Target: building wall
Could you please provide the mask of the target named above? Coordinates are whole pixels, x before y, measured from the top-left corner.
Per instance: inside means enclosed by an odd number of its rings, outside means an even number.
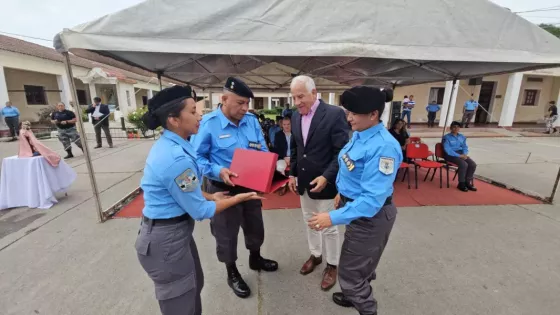
[[[542,121],[545,114],[548,108],[548,104],[551,100],[556,101],[558,91],[552,91],[553,85],[554,77],[548,76],[532,76],[524,75],[523,82],[521,87],[515,115],[514,122],[529,122]],[[538,102],[536,106],[530,106],[522,105],[524,100],[524,91],[527,89],[532,89],[539,90]],[[543,82],[527,82],[528,77],[538,77],[543,79]]]
[[[139,108],[143,106],[143,96],[146,97],[148,96],[148,90],[135,88],[134,91],[135,89],[136,97],[135,95],[137,107]]]
[[[37,121],[37,115],[41,109],[47,108],[51,105],[55,105],[62,100],[61,99],[56,75],[21,70],[9,68],[4,68],[9,98],[13,105],[19,109],[21,114],[20,119],[24,120]],[[24,90],[24,85],[30,85],[41,86],[47,91],[46,93],[47,105],[28,104],[26,98]]]

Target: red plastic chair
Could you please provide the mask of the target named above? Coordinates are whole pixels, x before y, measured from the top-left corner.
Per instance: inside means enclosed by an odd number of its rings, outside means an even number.
[[[404,173],[402,181],[403,183],[405,178],[408,178],[408,189],[410,189],[410,176],[407,176],[408,174],[410,164],[405,162],[402,162],[399,167],[399,171],[404,169]],[[395,178],[395,182],[397,179],[397,178]],[[398,177],[398,173],[397,176]]]
[[[444,164],[444,168],[446,168],[447,174],[447,188],[449,188],[449,169],[453,167],[455,171],[455,176],[454,174],[453,180],[455,180],[458,174],[458,167],[455,163],[445,160],[444,156],[444,152],[442,143],[437,143],[435,147],[435,153],[436,161]]]
[[[421,143],[421,138],[419,137],[410,137],[409,139],[410,143]]]
[[[425,182],[431,170],[434,170],[434,174],[436,172],[436,168],[440,170],[440,188],[442,188],[442,168],[445,166],[442,163],[434,161],[427,160],[430,155],[431,155],[427,145],[423,143],[416,143],[408,145],[406,150],[407,158],[411,159],[415,167],[415,181],[416,189],[418,188],[417,173],[417,168],[424,168],[429,169],[424,179]]]

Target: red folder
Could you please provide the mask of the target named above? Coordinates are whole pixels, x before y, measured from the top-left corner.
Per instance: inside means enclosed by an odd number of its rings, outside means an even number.
[[[290,180],[286,176],[276,171],[276,163],[278,159],[278,155],[274,153],[243,149],[235,149],[230,169],[234,173],[239,177],[232,177],[232,182],[236,185],[244,187],[265,193],[270,193],[275,191],[280,188]]]

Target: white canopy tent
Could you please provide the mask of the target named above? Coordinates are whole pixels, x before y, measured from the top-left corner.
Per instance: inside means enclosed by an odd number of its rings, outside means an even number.
[[[61,32],[54,39],[55,48],[66,55],[70,52],[77,55],[84,50],[89,50],[203,89],[221,89],[227,76],[237,76],[244,80],[256,91],[287,91],[292,77],[299,74],[306,74],[318,78],[318,89],[336,90],[355,85],[390,87],[469,78],[560,66],[560,40],[543,30],[506,9],[486,0],[424,0],[420,1],[400,0],[354,0],[350,1],[330,0],[229,0],[147,0],[135,6]],[[92,176],[92,184],[96,193],[95,183]]]

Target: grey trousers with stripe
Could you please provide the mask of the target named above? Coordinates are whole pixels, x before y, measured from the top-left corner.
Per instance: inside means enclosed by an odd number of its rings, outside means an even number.
[[[382,207],[380,211],[372,218],[364,218],[356,219],[346,226],[346,230],[342,247],[338,274],[339,282],[342,292],[358,311],[361,315],[370,315],[377,314],[377,302],[373,296],[373,292],[370,282],[376,279],[376,269],[389,238],[393,226],[396,218],[397,210],[393,203]]]
[[[162,315],[202,315],[201,299],[200,295],[204,282],[204,277],[196,245],[192,235],[194,227],[194,220],[190,219],[173,225],[152,225],[148,223],[142,223],[135,246],[140,264],[154,283],[156,299],[158,300]]]

